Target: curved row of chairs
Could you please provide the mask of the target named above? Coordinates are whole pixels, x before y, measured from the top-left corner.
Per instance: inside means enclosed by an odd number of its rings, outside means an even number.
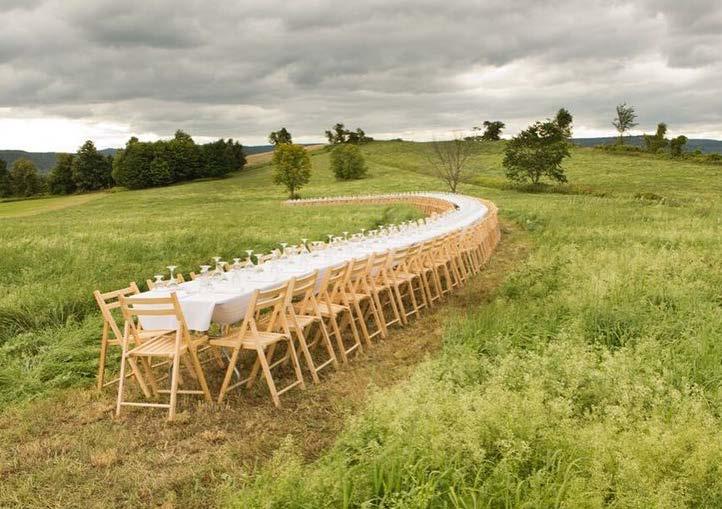
[[[470,276],[478,272],[489,258],[500,237],[495,216],[469,227],[421,244],[348,261],[327,270],[292,279],[276,288],[254,292],[241,323],[222,327],[220,336],[213,337],[189,331],[176,293],[161,297],[138,297],[139,290],[135,282],[118,291],[94,294],[104,318],[98,378],[98,389],[118,382],[116,414],[125,406],[157,407],[167,409],[169,420],[175,417],[178,394],[195,394],[222,403],[229,391],[241,387],[251,388],[260,377],[264,379],[274,405],[281,406],[281,394],[296,387],[305,388],[304,370],[315,384],[320,382],[319,372],[327,368],[336,369],[379,339],[387,338],[393,327],[403,327],[411,320],[439,304],[445,297],[464,285]],[[107,351],[111,345],[122,349],[119,378],[105,383]],[[139,325],[143,317],[165,317],[175,319],[179,325],[175,330],[146,330]],[[213,363],[226,372],[214,399],[206,379],[203,364]],[[127,382],[132,379],[137,383],[143,396],[138,402],[126,399]],[[278,371],[286,368],[285,387],[279,387]],[[160,382],[169,378],[168,388],[160,389]],[[168,401],[159,402],[158,395],[168,395]],[[188,390],[189,379],[198,386]],[[113,310],[120,310],[119,321]]]

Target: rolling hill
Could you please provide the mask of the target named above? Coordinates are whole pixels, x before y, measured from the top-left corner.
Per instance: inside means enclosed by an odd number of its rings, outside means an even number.
[[[686,146],[686,151],[693,151],[698,149],[704,153],[722,153],[722,140],[706,139],[689,139]],[[576,138],[572,141],[577,145],[583,147],[591,147],[599,145],[613,144],[617,142],[618,137],[598,137],[594,138]],[[634,146],[643,146],[643,136],[635,136],[625,137],[625,143]]]

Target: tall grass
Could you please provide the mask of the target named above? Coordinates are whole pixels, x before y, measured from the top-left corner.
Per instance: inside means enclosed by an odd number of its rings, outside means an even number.
[[[492,303],[473,309],[446,327],[443,354],[423,364],[410,380],[392,389],[378,392],[361,414],[353,417],[333,448],[317,462],[304,464],[290,442],[230,503],[239,507],[474,507],[722,507],[722,392],[722,220],[722,194],[709,169],[689,167],[673,186],[665,167],[628,169],[624,180],[610,182],[605,175],[594,176],[597,153],[576,150],[568,171],[573,181],[608,191],[608,196],[537,194],[467,187],[464,192],[476,192],[497,201],[505,215],[527,229],[536,247],[525,263],[510,275]],[[650,189],[686,204],[678,206],[636,199],[633,194]],[[393,157],[377,147],[376,159],[393,165]],[[602,169],[610,161],[602,156],[597,165]]]
[[[418,212],[405,206],[371,206],[307,208],[284,207],[285,191],[272,185],[268,167],[252,168],[225,180],[207,181],[150,190],[106,194],[87,201],[67,196],[66,208],[57,199],[29,201],[33,208],[20,210],[27,215],[18,217],[16,203],[0,204],[0,390],[0,404],[41,396],[52,389],[88,383],[94,376],[100,330],[99,313],[92,297],[93,289],[107,291],[127,286],[130,280],[141,283],[156,273],[167,273],[166,266],[173,262],[185,274],[217,255],[230,259],[235,256],[245,256],[244,250],[267,251],[283,241],[298,242],[301,238],[318,239],[343,230],[353,231],[418,216]],[[370,178],[350,183],[336,183],[328,167],[328,154],[315,154],[313,158],[315,172],[311,183],[302,193],[307,196],[365,192],[369,189],[410,189],[415,184],[399,182],[386,187],[384,171],[372,169]],[[425,179],[420,186],[435,185],[430,179]]]

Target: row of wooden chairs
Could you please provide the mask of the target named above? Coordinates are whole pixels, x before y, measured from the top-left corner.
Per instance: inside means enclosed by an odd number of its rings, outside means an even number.
[[[199,353],[210,348],[217,363],[222,364],[218,351],[225,351],[228,360],[217,400],[222,403],[229,391],[242,386],[251,387],[263,375],[274,404],[280,406],[280,395],[295,387],[306,388],[300,361],[305,364],[314,383],[320,382],[319,371],[348,362],[350,356],[370,346],[376,338],[387,338],[391,326],[403,326],[465,284],[469,277],[480,270],[498,241],[498,230],[480,222],[473,227],[451,233],[435,240],[390,252],[352,260],[327,270],[322,277],[316,272],[271,289],[254,292],[239,327],[224,329],[224,335],[210,339],[205,335],[193,335],[186,324],[180,304],[174,293],[167,297],[139,298],[137,285],[104,294],[96,291],[95,296],[104,318],[98,378],[98,389],[119,381],[116,413],[124,406],[146,406],[167,408],[169,420],[175,417],[177,394],[197,394],[212,401]],[[112,344],[122,348],[120,378],[104,383],[107,351]],[[170,395],[167,403],[126,401],[124,393],[127,378],[135,378],[146,400],[164,394]],[[143,317],[164,317],[174,319],[178,325],[174,330],[144,330],[139,324]],[[161,364],[169,366],[170,389],[160,390],[154,370]],[[291,382],[279,389],[273,371],[291,365]],[[180,365],[186,366],[189,377],[197,382],[198,389],[187,389]],[[122,330],[112,313],[119,308],[122,313]],[[243,367],[242,357],[249,353],[252,362]],[[160,358],[160,363],[152,364],[154,358]]]

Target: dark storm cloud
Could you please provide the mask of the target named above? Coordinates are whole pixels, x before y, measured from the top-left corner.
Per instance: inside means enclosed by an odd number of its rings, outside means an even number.
[[[504,119],[514,130],[565,105],[575,113],[576,125],[590,130],[608,129],[615,103],[625,100],[636,105],[644,128],[666,119],[673,129],[722,133],[722,101],[717,93],[722,71],[718,55],[722,49],[722,8],[717,1],[576,2],[572,1],[378,1],[346,3],[331,1],[287,2],[213,2],[197,0],[154,1],[0,0],[4,28],[0,35],[0,107],[16,116],[52,117],[128,124],[132,130],[167,135],[180,127],[200,136],[231,136],[258,141],[271,129],[286,124],[295,134],[316,137],[338,119],[376,133],[430,136],[431,132],[468,128],[489,117]]]

